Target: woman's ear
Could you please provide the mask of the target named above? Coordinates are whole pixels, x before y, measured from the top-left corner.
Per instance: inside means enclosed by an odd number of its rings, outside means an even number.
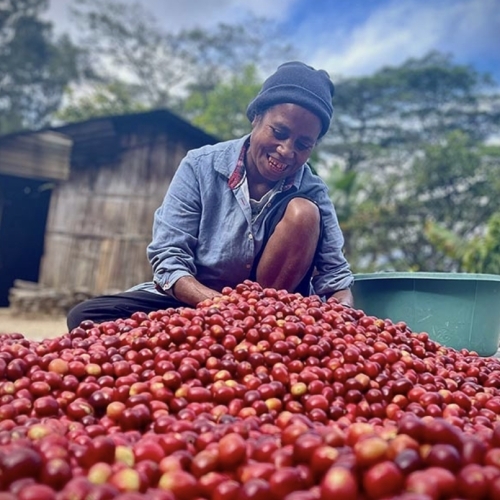
[[[251,122],[252,129],[253,128],[255,128],[262,120],[266,112],[267,111],[263,111],[263,112],[256,113]]]

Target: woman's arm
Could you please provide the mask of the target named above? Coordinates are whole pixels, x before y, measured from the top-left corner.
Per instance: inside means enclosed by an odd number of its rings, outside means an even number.
[[[197,271],[195,255],[203,206],[198,177],[195,167],[196,160],[190,152],[182,161],[173,178],[162,204],[155,213],[153,228],[153,238],[147,249],[147,253],[153,269],[154,281],[158,287],[165,293],[173,296],[178,300],[193,306],[203,300],[220,294],[201,284],[196,278]]]
[[[317,202],[321,212],[322,222],[322,232],[316,255],[315,262],[316,272],[313,278],[313,285],[315,293],[321,296],[329,298],[333,296],[340,301],[352,306],[353,302],[352,293],[350,289],[354,280],[350,267],[343,253],[344,238],[338,222],[334,207],[328,195],[326,187],[317,193]]]

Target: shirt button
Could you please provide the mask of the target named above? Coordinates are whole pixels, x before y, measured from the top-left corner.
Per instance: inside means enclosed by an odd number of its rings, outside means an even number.
[[[251,241],[253,239],[253,235],[254,234],[250,233],[249,232],[248,237]]]

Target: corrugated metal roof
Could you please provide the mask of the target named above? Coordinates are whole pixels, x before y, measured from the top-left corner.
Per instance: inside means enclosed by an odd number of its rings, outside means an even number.
[[[34,134],[11,135],[0,141],[0,173],[20,177],[38,179],[61,180],[67,179],[69,175],[69,162],[72,145],[72,140],[68,136],[58,132],[50,131],[45,131]]]
[[[148,122],[162,128],[170,130],[177,131],[183,135],[188,135],[204,144],[216,142],[220,140],[214,136],[207,133],[177,115],[166,109],[157,109],[144,112],[119,115],[112,115],[90,119],[82,122],[78,122],[50,128],[50,130],[58,131],[69,135],[75,140],[86,140],[97,135],[102,134],[109,135],[112,126],[114,130],[132,129],[139,124]]]
[[[12,175],[20,175],[29,176],[30,168],[35,174],[36,168],[25,163],[30,160],[24,159],[16,164],[12,159],[23,145],[30,142],[44,143],[44,138],[52,133],[68,137],[72,141],[71,158],[71,166],[76,168],[91,163],[95,166],[111,162],[116,158],[120,151],[120,135],[129,132],[135,132],[144,127],[167,132],[173,136],[187,137],[196,145],[213,144],[220,139],[207,133],[166,109],[158,109],[146,112],[98,117],[84,121],[33,131],[26,131],[0,136],[0,171]],[[46,161],[58,165],[62,162],[68,162],[68,150],[50,149],[48,142],[45,149],[50,156]],[[36,161],[33,156],[31,161]]]

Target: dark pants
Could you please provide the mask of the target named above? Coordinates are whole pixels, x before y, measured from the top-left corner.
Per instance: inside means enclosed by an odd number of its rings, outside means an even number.
[[[69,330],[78,327],[83,320],[90,320],[97,323],[130,317],[135,312],[150,312],[168,308],[185,306],[187,305],[165,295],[144,291],[133,291],[96,297],[75,306],[68,314],[67,323]],[[265,232],[267,241],[274,231],[276,226],[282,218],[290,200],[298,196],[294,193],[283,195],[273,208],[271,214],[266,220]],[[313,263],[300,284],[294,291],[306,296],[310,295],[310,284],[314,265]],[[256,258],[249,279],[256,281],[256,273],[259,261],[265,248],[265,245]],[[305,196],[299,196],[308,200],[314,202]]]
[[[168,296],[141,290],[125,292],[114,295],[106,295],[93,298],[79,304],[70,311],[67,317],[67,325],[69,330],[78,327],[83,320],[90,320],[96,323],[108,321],[113,321],[119,318],[128,318],[135,312],[143,312],[147,313],[172,307],[186,306],[186,305]]]

